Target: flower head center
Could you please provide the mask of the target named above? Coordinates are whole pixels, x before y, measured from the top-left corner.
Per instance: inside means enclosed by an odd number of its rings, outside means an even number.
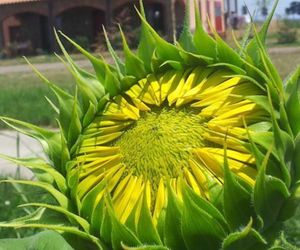
[[[123,162],[134,175],[142,175],[153,182],[159,181],[161,177],[175,178],[179,176],[183,168],[189,166],[188,161],[192,154],[192,150],[202,146],[203,119],[198,115],[190,111],[183,109],[180,110],[163,108],[157,111],[145,112],[137,122],[129,129],[115,142],[115,146],[118,146],[123,156]]]

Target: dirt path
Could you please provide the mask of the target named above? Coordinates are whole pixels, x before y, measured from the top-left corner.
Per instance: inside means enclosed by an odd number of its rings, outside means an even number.
[[[0,75],[2,74],[3,75],[13,73],[19,73],[30,72],[33,70],[26,64],[20,64],[22,65],[18,65],[0,66]],[[41,71],[54,70],[58,70],[64,68],[63,64],[59,62],[55,63],[46,63],[34,64],[37,69]],[[271,53],[287,53],[300,52],[300,46],[298,47],[282,47],[270,48],[269,51]],[[90,63],[86,60],[80,60],[75,62],[81,67],[86,67],[90,66]]]
[[[18,73],[31,72],[32,70],[29,65],[25,64],[20,64],[22,65],[18,65],[0,66],[0,76],[2,73],[2,75],[14,73]],[[59,62],[55,63],[48,63],[34,64],[35,67],[40,71],[54,70],[58,70],[66,67],[61,63]],[[76,61],[76,64],[81,67],[86,67],[90,65],[90,63],[86,60],[79,60],[81,61]]]

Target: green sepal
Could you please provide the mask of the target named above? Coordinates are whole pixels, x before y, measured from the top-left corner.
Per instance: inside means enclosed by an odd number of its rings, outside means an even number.
[[[144,24],[145,29],[149,32],[155,41],[156,42],[155,53],[157,57],[161,62],[165,62],[167,60],[182,62],[178,49],[174,44],[169,43],[162,38],[157,33],[150,25],[145,19],[140,12],[136,9],[138,14],[140,17],[142,24]]]
[[[236,179],[229,168],[227,154],[227,150],[225,146],[224,153],[224,190],[223,194],[224,200],[224,214],[229,225],[232,231],[238,230],[241,225],[245,225],[249,222],[250,218],[255,218],[255,212],[252,206],[251,193],[240,184]]]
[[[53,231],[44,231],[32,236],[23,238],[15,239],[0,239],[0,249],[3,250],[8,249],[29,250],[27,249],[38,250],[45,249],[50,250],[54,250],[58,249],[63,250],[73,250],[73,249],[61,235]]]
[[[141,32],[140,39],[138,47],[137,52],[138,57],[144,62],[144,66],[147,73],[151,73],[152,71],[151,63],[156,45],[155,39],[152,36],[144,22],[142,22],[141,25]],[[142,1],[140,0],[140,11],[142,16],[146,19],[146,17]]]
[[[99,99],[104,95],[105,91],[103,86],[95,76],[88,72],[79,68],[74,62],[65,49],[58,36],[56,34],[57,40],[62,51],[69,64],[69,67],[66,63],[58,54],[57,56],[66,66],[72,74],[74,77],[76,81],[76,83],[80,91],[80,95],[82,99],[83,108],[82,108],[85,113],[87,109],[90,101],[94,103],[95,106],[97,104],[97,100]]]
[[[112,228],[111,229],[111,238],[112,246],[114,250],[122,250],[122,245],[120,244],[124,244],[128,246],[141,246],[142,244],[136,235],[125,225],[120,222],[113,211],[113,210],[107,202],[105,207],[109,210],[108,211],[111,221]]]
[[[66,173],[66,165],[67,163],[70,159],[70,154],[67,143],[66,139],[64,135],[63,130],[59,121],[60,120],[56,120],[59,128],[61,132],[60,134],[61,140],[61,151],[60,156],[61,168],[61,172],[65,177]]]
[[[205,66],[209,65],[213,63],[213,59],[209,57],[204,56],[189,52],[185,51],[178,45],[179,53],[183,60],[184,64],[192,67],[201,66],[201,65]]]
[[[83,118],[82,125],[83,128],[86,128],[93,120],[96,114],[96,106],[91,102],[89,102],[89,107]]]
[[[97,184],[94,188],[87,193],[82,200],[81,212],[82,216],[88,220],[91,220],[94,210],[97,205],[98,202],[101,202],[97,200],[97,196],[105,189],[107,182],[106,180],[102,180],[101,182]]]
[[[261,59],[260,59],[258,51],[259,51],[259,47],[257,39],[259,39],[263,42],[261,43],[265,43],[266,38],[268,29],[272,19],[275,12],[275,10],[279,1],[280,0],[275,0],[272,10],[269,15],[267,19],[264,23],[259,33],[255,35],[253,39],[247,44],[246,49],[247,54],[250,56],[253,61],[253,64],[258,66],[261,65]]]
[[[47,154],[52,162],[54,167],[61,172],[63,167],[61,164],[61,141],[59,133],[47,130],[26,122],[20,121],[15,119],[4,117],[0,117],[0,121],[1,120],[9,126],[19,132],[25,135],[27,135],[33,138],[34,138],[40,142],[44,150]]]
[[[170,250],[172,249],[162,246],[156,246],[146,245],[135,247],[129,247],[124,244],[122,244],[123,249],[126,250]]]
[[[49,184],[53,184],[53,180],[55,182],[58,188],[62,193],[66,193],[67,189],[67,186],[66,181],[63,175],[62,175],[46,162],[42,159],[38,158],[16,158],[0,154],[0,158],[10,161],[18,165],[21,165],[27,168],[32,170],[38,178],[38,177],[40,173],[37,173],[37,171],[41,171],[48,174],[50,176],[50,180]]]
[[[198,6],[198,1],[194,0],[195,10],[195,15],[196,27],[193,39],[194,44],[196,48],[198,54],[208,57],[213,58],[215,61],[217,57],[216,43],[214,39],[205,31],[202,23]]]
[[[107,93],[109,93],[110,97],[113,97],[119,94],[120,91],[122,86],[121,87],[120,81],[117,76],[114,72],[110,70],[110,69],[107,64],[106,66],[106,70],[105,74],[104,87]]]
[[[123,51],[125,59],[125,67],[126,75],[130,75],[134,76],[138,79],[141,79],[146,76],[146,72],[144,64],[144,62],[137,56],[131,51],[128,45],[124,34],[120,26],[119,25],[120,32],[122,39],[123,47]]]
[[[289,134],[282,130],[280,128],[276,119],[272,102],[270,93],[268,90],[268,94],[269,102],[271,107],[271,115],[273,127],[274,139],[276,150],[278,153],[279,162],[279,166],[281,170],[283,178],[283,180],[286,184],[289,187],[291,183],[291,176],[289,172],[291,162],[292,158],[292,153],[294,150],[294,144],[293,140]]]
[[[90,220],[91,232],[94,235],[99,235],[101,239],[101,226],[103,222],[104,218],[105,204],[105,200],[103,199],[101,199],[95,207]]]
[[[223,67],[227,68],[231,70],[235,73],[233,76],[234,77],[240,77],[238,76],[244,77],[242,76],[246,75],[246,71],[239,66],[235,65],[231,63],[226,62],[222,63],[224,62],[220,62],[218,63],[210,64],[209,67],[216,67],[220,68]]]
[[[108,213],[108,208],[107,208],[104,203],[103,215],[101,216],[103,216],[100,229],[100,238],[109,246],[113,245],[112,244],[112,219],[109,212]]]
[[[206,213],[210,215],[216,222],[225,234],[229,231],[229,226],[225,218],[222,213],[207,200],[196,194],[194,190],[189,187],[188,185],[184,184],[182,185],[185,185],[184,192],[191,200],[194,204]]]
[[[292,173],[293,182],[296,182],[300,180],[300,165],[299,167],[300,159],[300,132],[296,137],[294,141],[295,143],[294,156],[293,154],[292,168],[291,175]]]
[[[222,244],[222,250],[238,250],[242,249],[249,250],[255,249],[258,250],[263,250],[267,249],[267,243],[263,237],[256,230],[252,228],[252,219],[250,219],[250,222],[240,231],[235,232],[228,235],[224,240]]]
[[[242,68],[244,64],[244,62],[240,55],[235,51],[220,37],[216,31],[214,31],[215,40],[216,42],[217,58],[218,62],[219,62],[236,66],[238,68]]]
[[[181,33],[178,41],[180,45],[184,50],[195,54],[196,50],[193,40],[193,36],[190,30],[190,1],[192,0],[187,0],[185,4],[185,15],[182,32]]]
[[[3,180],[5,181],[0,181],[0,185],[2,183],[15,183],[19,184],[28,185],[41,188],[43,189],[53,196],[60,205],[62,207],[67,209],[68,207],[69,209],[69,201],[67,197],[56,189],[51,185],[50,184],[37,181],[23,180]]]
[[[79,51],[85,56],[87,57],[93,66],[94,68],[94,70],[99,81],[99,85],[104,82],[104,77],[106,73],[106,69],[107,65],[102,59],[99,59],[95,57],[90,53],[84,49],[63,33],[60,31],[59,30],[60,35],[61,35],[66,39]],[[60,40],[57,34],[56,35],[57,41],[59,42]],[[68,55],[68,53],[64,54],[67,55]],[[109,67],[113,68],[110,66],[109,66]],[[68,57],[70,58],[69,55]],[[56,31],[55,32],[56,34]]]
[[[121,77],[123,77],[125,74],[125,65],[115,51],[112,46],[108,37],[106,30],[104,26],[101,27],[103,27],[103,31],[107,46],[108,50],[114,61],[116,66],[116,68]]]
[[[142,204],[139,217],[137,224],[137,235],[139,240],[145,244],[150,244],[148,245],[157,244],[161,246],[162,242],[156,229],[153,223],[149,208],[148,209],[146,193],[146,189],[145,187],[142,200]]]
[[[166,210],[164,226],[164,244],[168,247],[173,250],[185,250],[186,248],[183,238],[181,229],[182,219],[182,205],[176,196],[169,184],[167,187],[168,189],[168,202]]]
[[[280,221],[284,221],[290,218],[295,215],[296,211],[300,204],[300,182],[299,180],[291,190],[291,194],[289,198],[287,199],[280,212],[279,219]]]
[[[294,135],[295,137],[300,131],[300,123],[299,119],[300,109],[300,96],[299,92],[300,86],[300,67],[297,68],[297,69],[292,75],[289,79],[286,84],[286,100],[285,104],[286,110],[290,125]]]
[[[208,250],[212,250],[219,249],[221,245],[222,240],[226,235],[223,226],[219,224],[218,220],[216,220],[214,216],[200,207],[199,205],[195,203],[193,199],[188,192],[184,191],[183,194],[183,202],[182,225],[182,233],[187,249],[192,250],[196,249],[200,246],[204,249]],[[211,204],[207,204],[208,206],[212,206]],[[204,203],[201,201],[202,205]]]
[[[77,89],[76,91],[74,102],[74,104],[72,108],[72,114],[69,127],[67,141],[68,148],[72,148],[72,147],[76,142],[78,140],[78,136],[80,135],[82,130],[82,126],[80,116],[78,112],[78,108],[77,93]]]
[[[129,89],[131,88],[129,87],[131,87],[138,82],[137,78],[133,76],[126,76],[121,79],[121,83],[122,91],[124,91],[124,92]]]
[[[168,60],[164,61],[161,65],[160,63],[159,70],[163,72],[163,71],[175,69],[176,70],[181,70],[183,69],[183,65],[180,62],[172,60]]]
[[[103,96],[99,101],[97,107],[97,112],[101,113],[101,111],[102,113],[106,105],[109,100],[109,94],[107,94]]]
[[[256,180],[254,188],[253,196],[254,206],[256,212],[263,220],[264,225],[264,229],[268,228],[277,221],[278,217],[279,217],[280,211],[285,201],[289,198],[290,194],[284,182],[277,178],[270,175],[266,175],[266,169],[268,158],[269,160],[270,152],[269,150],[259,170]]]

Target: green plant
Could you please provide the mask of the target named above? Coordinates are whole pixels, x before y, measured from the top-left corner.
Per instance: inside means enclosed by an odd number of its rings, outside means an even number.
[[[50,160],[34,159],[18,159],[2,155],[6,159],[34,170],[38,177],[38,182],[11,180],[6,182],[35,186],[47,190],[55,199],[56,203],[29,203],[24,206],[39,207],[32,215],[0,224],[3,227],[40,227],[59,231],[75,249],[196,249],[200,247],[208,250],[223,249],[267,249],[273,246],[284,221],[294,214],[299,202],[299,164],[300,100],[298,95],[300,68],[284,84],[267,54],[264,44],[268,27],[275,9],[259,32],[253,26],[254,38],[244,45],[238,44],[239,51],[234,51],[214,31],[214,39],[207,34],[202,26],[198,9],[196,9],[196,31],[192,36],[186,24],[180,38],[175,45],[167,42],[158,35],[145,19],[143,8],[141,8],[142,34],[137,53],[131,51],[122,32],[125,62],[118,57],[107,38],[108,48],[116,64],[110,65],[92,55],[66,36],[61,34],[90,60],[95,70],[94,75],[79,68],[65,50],[57,34],[58,41],[77,84],[75,94],[71,96],[36,71],[43,81],[53,90],[59,103],[58,107],[52,105],[58,114],[59,132],[54,132],[14,119],[2,117],[3,122],[41,141]]]

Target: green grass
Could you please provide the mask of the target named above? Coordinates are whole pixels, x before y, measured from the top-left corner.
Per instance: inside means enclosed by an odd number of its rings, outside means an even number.
[[[32,72],[26,73],[19,73],[7,75],[0,75],[0,116],[7,116],[44,126],[56,126],[55,122],[53,118],[55,113],[46,100],[45,96],[55,99],[52,93],[49,89],[47,85],[43,84],[41,80]],[[43,72],[46,77],[63,88],[69,91],[73,91],[74,87],[74,81],[70,73],[63,70],[57,71],[49,71]],[[0,124],[0,128],[4,127]]]
[[[44,54],[46,55],[31,56],[26,58],[30,61],[30,62],[34,64],[43,63],[50,63],[57,62],[58,59],[57,58],[54,54]],[[1,59],[0,62],[0,66],[9,66],[26,64],[26,62],[23,57],[14,57],[16,58]],[[84,56],[81,54],[73,54],[72,57],[75,60],[80,60],[84,59]]]

